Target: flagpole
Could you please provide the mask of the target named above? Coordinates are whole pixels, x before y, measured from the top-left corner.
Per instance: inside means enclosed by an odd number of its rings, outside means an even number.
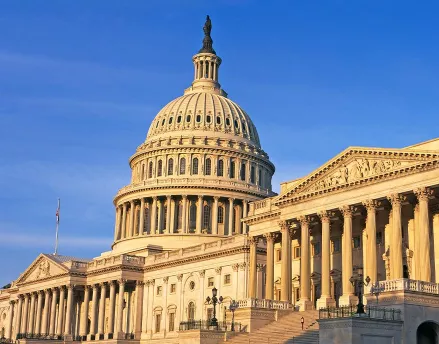
[[[58,205],[56,215],[56,235],[55,246],[55,250],[54,255],[57,255],[58,247],[58,241],[59,225],[59,221],[60,203],[60,198],[58,198]]]

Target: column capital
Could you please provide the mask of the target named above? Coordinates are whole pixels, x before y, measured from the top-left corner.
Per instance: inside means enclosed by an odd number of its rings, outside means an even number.
[[[260,271],[258,272],[262,271],[265,266],[265,264],[259,263],[255,266],[257,267],[257,271]]]
[[[45,290],[44,288],[44,292],[46,295],[50,294],[51,290],[51,288],[46,288]]]
[[[97,285],[99,285],[99,287],[104,288],[106,287],[106,282],[101,282]]]
[[[369,199],[362,202],[363,206],[367,209],[368,212],[376,211],[377,208],[381,206],[381,202],[371,199]]]
[[[9,303],[11,306],[15,304],[16,301],[14,300],[10,300]]]
[[[222,268],[223,267],[216,267],[215,270],[216,274],[221,274]]]
[[[339,208],[339,209],[343,216],[344,217],[352,217],[353,215],[354,208],[353,207],[349,205],[346,205]]]
[[[173,197],[171,195],[167,195],[166,197],[168,201]]]
[[[205,276],[205,270],[200,270],[199,273],[200,277],[204,278]]]
[[[300,223],[301,226],[308,226],[310,221],[311,220],[309,216],[305,215],[302,215],[297,218]]]
[[[414,190],[413,191],[419,201],[428,200],[433,194],[434,193],[433,190],[427,187],[419,187],[421,188],[417,188]]]
[[[235,264],[233,264],[232,267],[233,271],[236,272],[237,272],[239,268],[239,264],[237,263]]]
[[[263,234],[263,236],[267,242],[273,242],[277,237],[277,233],[269,232],[271,233],[267,233]]]
[[[124,209],[125,211],[127,207],[127,203],[125,202],[123,202],[122,206]]]
[[[290,225],[291,225],[289,221],[287,221],[283,220],[285,221],[278,221],[278,225],[280,228],[282,233],[283,233],[289,230],[290,229]]]
[[[159,196],[153,196],[151,197],[153,201],[157,201],[158,197]]]
[[[188,196],[189,195],[183,195],[181,196],[183,200],[186,200]]]
[[[164,277],[163,280],[164,283],[167,284],[169,279],[169,277]]]
[[[111,286],[115,286],[116,285],[116,281],[115,280],[111,280],[107,283]]]
[[[150,285],[154,286],[155,284],[155,279],[150,279],[152,280],[149,280]]]
[[[235,199],[236,198],[228,198],[229,202],[233,203]]]
[[[140,286],[139,287],[144,285],[146,283],[143,281],[137,280],[136,282],[136,286]]]
[[[213,196],[214,201],[217,202],[219,201],[220,197],[218,196]]]
[[[250,236],[248,240],[250,246],[251,245],[257,245],[258,241],[259,241],[259,237],[255,236]]]
[[[322,223],[330,223],[330,215],[331,215],[329,211],[325,210],[323,210],[319,212],[318,215],[320,218]]]
[[[131,207],[132,206],[134,205],[134,200],[130,200],[129,202]]]
[[[182,281],[183,275],[184,274],[179,274],[177,275],[177,279],[180,283]]]
[[[400,194],[396,193],[395,194],[391,194],[387,196],[388,200],[391,202],[392,206],[400,206],[402,202],[406,200],[406,197]]]
[[[240,262],[239,267],[241,271],[246,269],[247,265],[247,263],[245,262],[242,263],[241,264]]]

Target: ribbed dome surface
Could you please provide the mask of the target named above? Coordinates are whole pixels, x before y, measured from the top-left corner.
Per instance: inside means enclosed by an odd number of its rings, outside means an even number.
[[[194,135],[195,136],[219,137],[230,136],[231,139],[240,140],[260,148],[260,144],[258,134],[256,128],[249,117],[244,110],[231,100],[223,96],[209,92],[194,92],[182,96],[168,103],[158,114],[153,121],[149,129],[146,141],[152,140],[157,138]]]

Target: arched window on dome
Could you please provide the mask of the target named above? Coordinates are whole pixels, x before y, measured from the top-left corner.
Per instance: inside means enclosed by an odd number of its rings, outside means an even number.
[[[262,186],[262,182],[263,178],[262,170],[263,169],[259,168],[258,175],[258,185],[261,186]]]
[[[180,114],[177,118],[177,123],[181,123],[182,117]]]
[[[229,126],[230,126],[230,119],[228,116],[226,119],[226,125]]]
[[[218,224],[223,224],[224,222],[224,208],[223,206],[219,206],[218,209]]]
[[[173,175],[173,170],[174,166],[173,162],[173,158],[170,158],[168,161],[168,169],[167,174],[169,175]]]
[[[153,161],[149,162],[148,173],[148,178],[152,178],[153,176],[153,162],[151,162]]]
[[[158,161],[157,172],[157,176],[160,177],[162,176],[162,160],[160,160]]]
[[[230,178],[235,178],[235,162],[232,160],[230,164]]]
[[[145,166],[143,163],[142,165],[141,180],[144,180],[145,178]]]
[[[211,115],[207,115],[206,117],[206,121],[207,123],[211,123]]]
[[[218,163],[217,176],[221,176],[221,178],[224,174],[224,162],[222,159],[218,161]]]
[[[201,115],[197,115],[196,118],[196,122],[199,123],[201,122]]]
[[[255,184],[255,168],[252,164],[250,171],[250,182],[253,184]]]
[[[219,116],[216,117],[216,122],[217,124],[221,124],[221,117]]]
[[[211,209],[210,205],[205,204],[203,210],[203,230],[207,230],[208,232],[210,231],[211,217]]]
[[[243,181],[247,180],[246,179],[246,163],[244,162],[241,163],[240,175],[240,179]]]
[[[198,175],[198,158],[194,158],[193,160],[192,169],[192,174],[196,175],[197,173]]]
[[[237,130],[239,126],[238,124],[238,121],[236,120],[234,120],[234,125]]]
[[[151,234],[150,233],[150,222],[151,224],[149,213],[149,208],[145,207],[144,210],[144,218],[143,233]]]
[[[211,175],[211,159],[209,158],[207,158],[205,162],[205,175]]]
[[[186,171],[186,160],[184,157],[180,159],[180,164],[179,173],[180,175],[184,175]]]
[[[190,214],[189,232],[193,233],[194,232],[193,230],[196,226],[196,219],[197,207],[195,202],[191,201],[190,206]]]
[[[186,120],[186,122],[190,122],[191,120],[191,115],[187,115]]]
[[[173,117],[170,117],[168,123],[168,124],[172,124],[173,120]]]
[[[165,124],[166,119],[163,119],[162,122],[162,126],[166,125]]]
[[[178,229],[182,229],[183,226],[182,225],[183,206],[181,202],[178,204],[177,215],[177,227]]]

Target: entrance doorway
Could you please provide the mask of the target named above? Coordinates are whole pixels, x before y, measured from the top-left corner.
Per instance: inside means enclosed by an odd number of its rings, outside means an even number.
[[[417,344],[437,344],[438,342],[438,325],[432,322],[424,322],[418,327],[417,332]]]

